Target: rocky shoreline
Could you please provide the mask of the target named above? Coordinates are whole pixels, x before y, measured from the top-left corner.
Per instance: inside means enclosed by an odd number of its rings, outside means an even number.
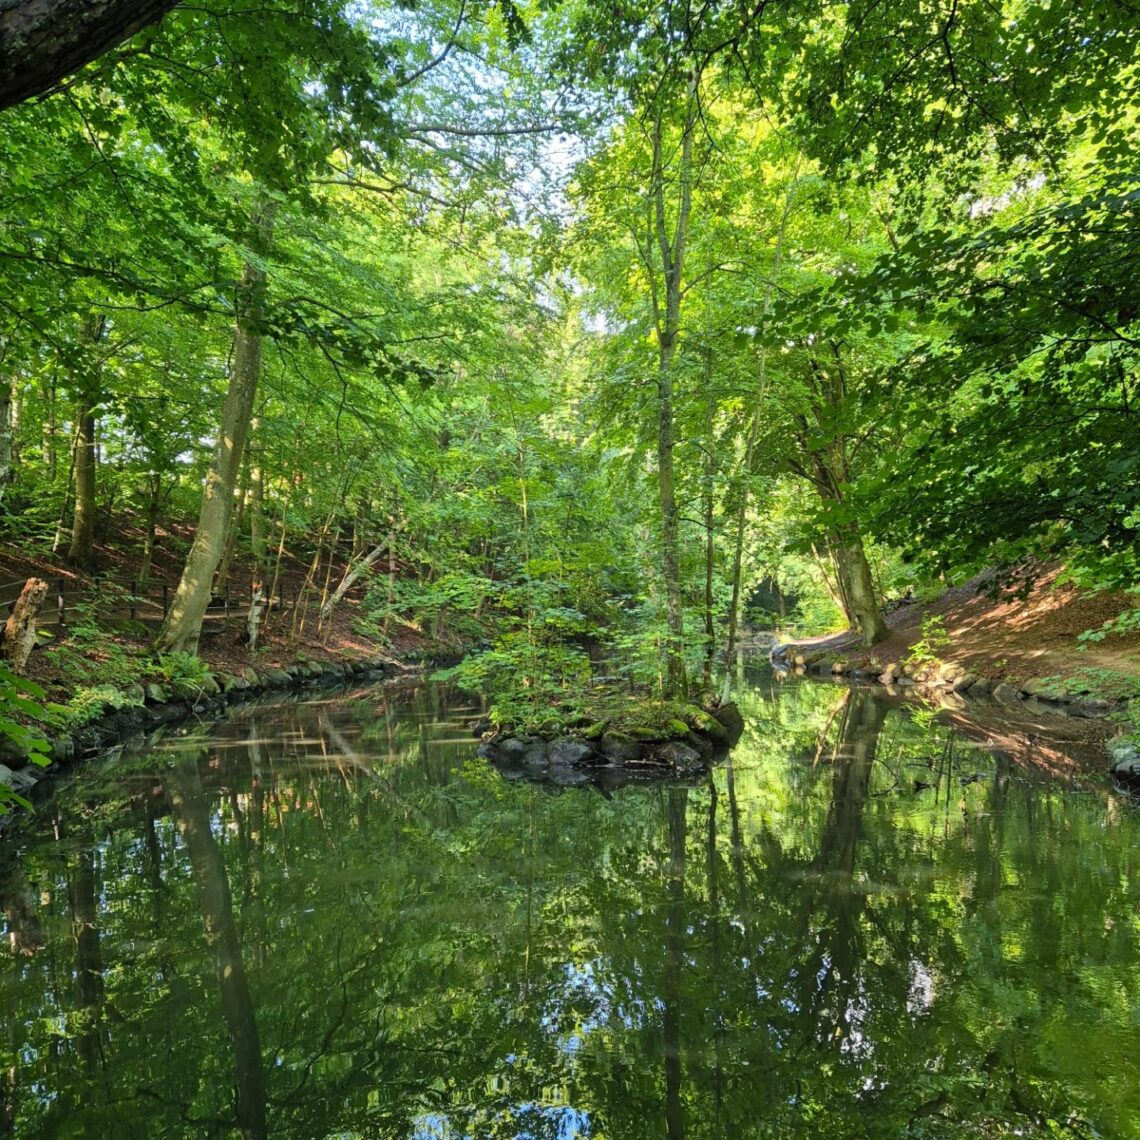
[[[269,693],[355,681],[380,680],[407,666],[387,657],[338,662],[299,662],[284,667],[242,668],[238,673],[214,672],[197,683],[182,681],[164,684],[154,682],[129,686],[120,691],[121,701],[108,700],[100,717],[52,739],[51,763],[44,767],[8,747],[0,756],[0,781],[18,795],[24,795],[41,781],[55,776],[65,767],[115,747],[129,736],[193,717],[218,719],[230,707]]]
[[[884,664],[875,660],[873,654],[862,656],[835,654],[826,650],[811,650],[793,643],[773,645],[769,658],[776,671],[843,682],[872,682],[882,685],[889,695],[913,694],[957,711],[966,709],[970,701],[987,699],[1006,705],[1021,703],[1040,712],[1085,719],[1100,719],[1126,711],[1139,697],[1112,700],[1098,696],[1091,690],[1081,691],[1063,686],[1053,677],[1036,677],[1017,682],[987,678],[959,664],[939,661],[906,660]],[[1120,736],[1108,742],[1109,772],[1119,789],[1140,796],[1140,749],[1129,739]]]

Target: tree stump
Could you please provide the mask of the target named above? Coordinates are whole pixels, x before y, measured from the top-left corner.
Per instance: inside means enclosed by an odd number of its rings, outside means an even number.
[[[34,577],[28,579],[20,595],[13,605],[0,638],[0,656],[9,663],[14,672],[21,673],[25,667],[36,640],[36,619],[48,592],[48,582]]]

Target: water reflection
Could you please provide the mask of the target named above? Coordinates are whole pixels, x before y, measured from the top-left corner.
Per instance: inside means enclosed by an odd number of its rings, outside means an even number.
[[[0,878],[6,953],[0,969],[6,1023],[0,1038],[0,1134],[24,1137],[606,1137],[915,1136],[1140,1134],[1139,819],[1102,790],[1079,793],[973,745],[960,731],[886,705],[877,694],[807,685],[774,687],[765,676],[746,695],[747,737],[701,785],[565,791],[509,781],[475,758],[464,728],[478,710],[432,688],[260,706],[217,728],[172,735],[83,774],[9,840]]]

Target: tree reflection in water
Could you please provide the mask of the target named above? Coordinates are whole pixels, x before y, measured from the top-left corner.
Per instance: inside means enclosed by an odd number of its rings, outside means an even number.
[[[474,758],[455,699],[440,691],[355,693],[351,699],[263,705],[222,724],[86,770],[54,798],[52,812],[10,834],[0,884],[5,919],[2,1133],[22,1137],[596,1137],[928,1136],[1140,1134],[1140,1065],[1136,1048],[1140,821],[1102,792],[1067,791],[860,690],[762,684],[743,702],[750,729],[730,762],[693,787],[624,787],[611,797],[507,782]]]

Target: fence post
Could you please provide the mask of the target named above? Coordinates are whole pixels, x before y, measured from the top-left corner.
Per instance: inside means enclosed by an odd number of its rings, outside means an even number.
[[[60,577],[56,582],[57,592],[57,604],[58,624],[61,629],[65,627],[66,623],[66,617],[64,591],[64,580]]]

